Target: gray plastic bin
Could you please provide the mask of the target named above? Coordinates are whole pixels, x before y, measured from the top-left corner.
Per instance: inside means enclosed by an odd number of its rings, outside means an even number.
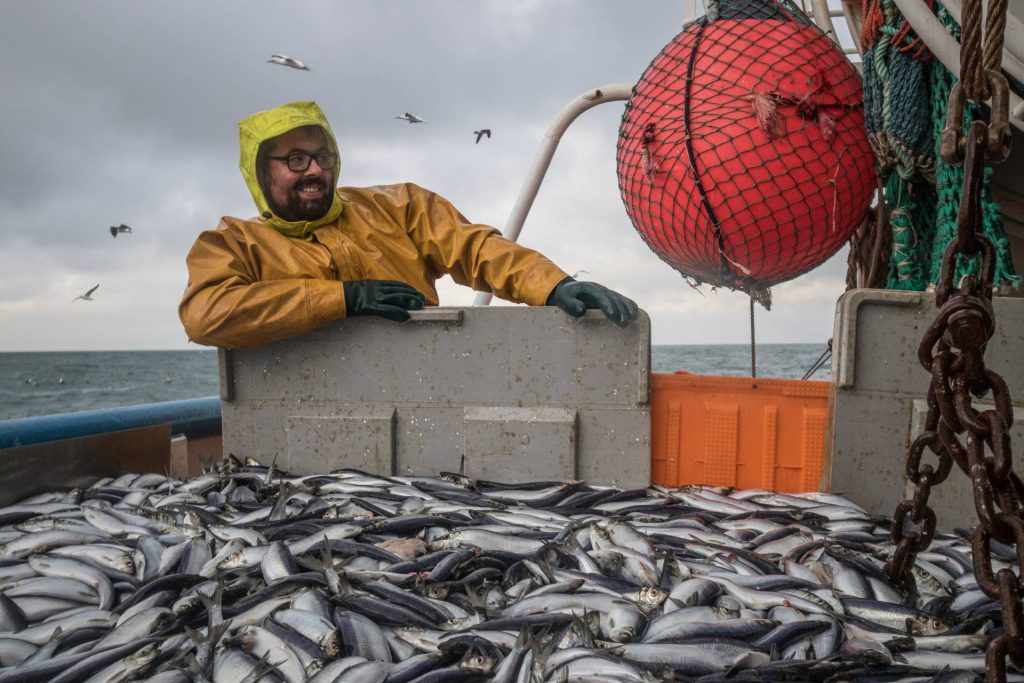
[[[832,371],[835,390],[832,448],[831,488],[876,514],[891,515],[900,501],[914,489],[904,474],[907,444],[922,431],[927,412],[926,397],[931,375],[918,362],[917,350],[925,332],[937,316],[932,293],[873,290],[851,290],[840,299],[837,307]],[[997,329],[985,353],[985,365],[1007,380],[1018,416],[1011,431],[1013,452],[1018,455],[1024,442],[1024,424],[1019,416],[1024,394],[1024,365],[1019,361],[1024,344],[1024,299],[996,297],[993,301]],[[970,480],[956,465],[946,481],[932,489],[929,505],[936,511],[940,528],[948,530],[956,526],[972,526],[977,523]],[[938,460],[926,449],[923,462],[935,465]],[[991,408],[991,402],[975,401],[977,409]],[[1015,464],[1016,471],[1022,471],[1019,459]]]
[[[413,313],[412,320],[401,324],[378,318],[353,318],[330,324],[304,336],[262,348],[220,351],[224,453],[254,457],[300,475],[348,467],[384,474],[432,474],[461,470],[473,477],[509,481],[581,479],[591,483],[631,487],[648,485],[650,474],[650,322],[645,313],[623,330],[594,310],[577,320],[552,307],[431,308]]]

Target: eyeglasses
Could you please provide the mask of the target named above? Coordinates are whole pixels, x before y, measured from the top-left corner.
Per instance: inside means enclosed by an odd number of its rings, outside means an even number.
[[[268,156],[267,159],[282,160],[286,161],[290,171],[297,172],[302,172],[307,170],[311,166],[311,161],[315,158],[319,167],[324,170],[330,170],[334,168],[337,160],[337,155],[332,152],[321,152],[316,154],[302,153],[294,153],[284,156]]]

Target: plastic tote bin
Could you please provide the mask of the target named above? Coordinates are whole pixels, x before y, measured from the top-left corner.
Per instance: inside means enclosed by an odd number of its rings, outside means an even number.
[[[705,484],[743,488],[760,488],[782,492],[818,491],[825,450],[830,382],[698,375],[683,372],[672,374],[652,374],[651,393],[651,483],[668,485]]]

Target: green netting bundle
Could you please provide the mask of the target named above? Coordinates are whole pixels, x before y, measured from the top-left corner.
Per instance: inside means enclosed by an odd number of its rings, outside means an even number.
[[[939,138],[945,125],[948,97],[956,78],[939,60],[932,58],[920,40],[911,31],[892,0],[870,0],[866,3],[863,24],[865,119],[884,185],[883,197],[889,217],[889,226],[893,244],[889,267],[888,288],[902,290],[924,290],[939,280],[944,250],[954,237],[963,181],[963,166],[949,166],[938,155]],[[984,233],[995,245],[997,259],[994,285],[1018,286],[1021,280],[1013,271],[1008,242],[997,205],[992,200],[989,192],[990,168],[986,168],[983,186],[982,207]],[[959,26],[944,8],[937,6],[937,15],[953,36],[959,38]],[[962,260],[958,265],[957,278],[975,269],[975,264]],[[965,125],[971,121],[971,111],[965,112]]]

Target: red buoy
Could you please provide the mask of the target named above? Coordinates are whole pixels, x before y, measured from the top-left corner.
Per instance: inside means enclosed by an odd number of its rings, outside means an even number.
[[[623,116],[617,151],[618,182],[628,215],[645,241],[657,255],[692,280],[749,292],[766,301],[768,287],[813,269],[838,250],[865,216],[876,184],[873,157],[864,124],[860,77],[839,48],[795,9],[760,0],[715,3],[710,15],[687,26],[651,63],[636,86]]]

